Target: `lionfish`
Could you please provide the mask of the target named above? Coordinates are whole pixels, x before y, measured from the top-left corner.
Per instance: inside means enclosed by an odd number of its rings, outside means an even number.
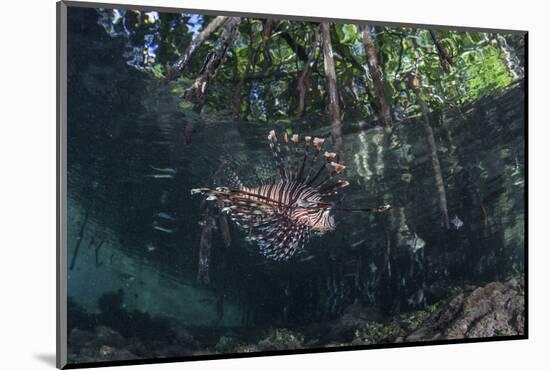
[[[352,209],[334,209],[335,203],[327,199],[350,184],[347,180],[337,179],[346,167],[338,162],[338,156],[335,152],[323,151],[324,138],[305,136],[302,141],[297,134],[290,136],[285,131],[282,142],[278,139],[274,130],[267,137],[274,158],[277,174],[273,181],[254,187],[246,187],[233,171],[226,175],[226,185],[214,189],[206,188],[191,189],[191,194],[204,194],[209,201],[217,200],[221,206],[221,211],[229,214],[231,219],[242,229],[248,232],[247,240],[255,242],[264,257],[278,261],[290,259],[298,250],[303,249],[310,234],[322,235],[335,229],[335,222],[331,210],[340,210],[376,212],[388,211],[391,207]]]

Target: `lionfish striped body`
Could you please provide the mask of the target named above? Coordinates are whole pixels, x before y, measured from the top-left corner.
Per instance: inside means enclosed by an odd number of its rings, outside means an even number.
[[[348,185],[347,181],[335,179],[346,167],[336,162],[337,154],[326,151],[321,154],[325,139],[306,136],[302,142],[297,134],[289,138],[285,132],[283,142],[278,141],[274,131],[270,131],[268,139],[275,161],[277,170],[277,178],[270,183],[254,187],[246,187],[235,174],[227,174],[225,186],[214,189],[205,188],[193,189],[192,194],[200,193],[208,196],[207,200],[218,200],[222,207],[222,212],[227,212],[238,226],[248,232],[247,239],[257,244],[262,254],[273,260],[287,260],[303,247],[310,234],[320,235],[335,229],[334,218],[330,213],[335,203],[326,200],[326,198],[336,194],[337,190]]]

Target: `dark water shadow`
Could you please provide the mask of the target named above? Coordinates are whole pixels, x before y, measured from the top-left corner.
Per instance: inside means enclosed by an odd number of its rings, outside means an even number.
[[[55,353],[42,353],[40,354],[34,354],[34,358],[35,358],[44,363],[52,367],[56,367],[56,357]]]

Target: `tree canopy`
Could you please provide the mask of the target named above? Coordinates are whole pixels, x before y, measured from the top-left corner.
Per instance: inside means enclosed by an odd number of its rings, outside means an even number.
[[[328,23],[324,33],[319,23],[294,20],[276,20],[251,17],[218,17],[195,14],[179,14],[110,9],[101,9],[99,13],[99,22],[110,35],[127,38],[127,50],[125,55],[130,65],[166,83],[174,94],[182,95],[181,108],[216,113],[254,122],[296,122],[305,116],[324,117],[325,121],[331,120],[330,82],[327,78],[327,59],[332,59],[336,78],[336,91],[340,120],[362,119],[386,125],[423,113],[417,97],[424,100],[429,110],[458,107],[492,92],[504,89],[516,80],[523,77],[523,38],[520,34],[363,25],[348,23]],[[419,95],[410,89],[413,79],[418,83]],[[327,37],[330,42],[331,54],[324,53]]]

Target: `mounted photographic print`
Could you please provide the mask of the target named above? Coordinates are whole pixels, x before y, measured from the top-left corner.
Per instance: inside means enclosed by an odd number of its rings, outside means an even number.
[[[331,351],[527,338],[526,224],[527,32],[496,30],[290,16],[68,2],[60,2],[58,12],[58,368],[68,368]]]

